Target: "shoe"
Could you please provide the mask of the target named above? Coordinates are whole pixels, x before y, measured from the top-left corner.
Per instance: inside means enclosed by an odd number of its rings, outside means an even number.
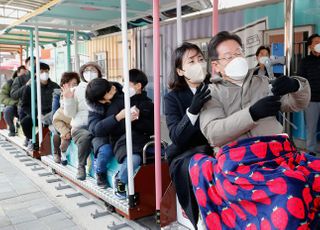
[[[106,188],[107,186],[107,182],[106,173],[97,173],[97,185],[101,188]]]
[[[76,176],[78,180],[82,180],[82,181],[86,179],[86,173],[85,166],[80,166],[79,165],[77,174]]]
[[[11,137],[16,135],[16,133],[11,131],[10,130],[8,136]]]
[[[33,145],[32,140],[29,140],[27,147],[28,152],[29,151],[33,151],[34,149],[34,143]]]
[[[27,147],[29,143],[29,139],[27,138],[25,138],[23,146]]]
[[[66,153],[65,152],[61,152],[61,164],[64,166],[66,166],[68,163],[66,156]]]
[[[59,164],[60,162],[61,164],[61,158],[59,153],[54,153],[54,162]]]
[[[117,173],[112,177],[113,187],[113,192],[114,194],[117,198],[122,200],[127,198],[126,191],[126,184],[121,181],[117,178],[117,174],[119,173]]]

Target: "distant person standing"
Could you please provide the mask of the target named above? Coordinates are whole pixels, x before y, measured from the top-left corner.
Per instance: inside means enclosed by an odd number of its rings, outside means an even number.
[[[5,83],[1,89],[0,96],[0,103],[4,104],[5,105],[4,114],[4,118],[6,122],[9,127],[9,136],[15,136],[16,130],[14,123],[14,117],[18,117],[17,106],[18,100],[12,98],[10,95],[11,88],[14,81],[16,77],[20,77],[25,75],[27,71],[24,65],[21,66],[19,66],[17,70],[14,74],[12,78]]]
[[[266,76],[270,77],[265,65],[266,61],[267,60],[269,59],[270,61],[270,56],[271,52],[269,47],[267,46],[263,46],[263,45],[259,47],[256,52],[256,58],[258,62],[257,66],[255,67],[253,75],[257,75],[262,77]],[[273,74],[275,77],[279,77],[283,74],[276,73],[273,73]]]
[[[320,112],[320,34],[314,34],[309,37],[307,41],[307,45],[310,50],[311,51],[309,55],[302,59],[298,73],[298,75],[304,77],[309,81],[311,89],[311,100],[309,105],[305,111],[306,118],[307,134],[307,150],[315,154],[320,154],[320,147],[317,141],[317,131],[318,123]]]
[[[25,66],[27,70],[25,74],[14,80],[11,87],[10,96],[13,99],[18,100],[18,112],[19,120],[21,121],[26,115],[23,111],[21,107],[23,94],[27,86],[27,85],[31,84],[30,69],[30,57],[28,57],[25,61]],[[24,146],[27,146],[29,142],[30,141],[26,138],[24,142]],[[36,60],[34,56],[34,64]]]

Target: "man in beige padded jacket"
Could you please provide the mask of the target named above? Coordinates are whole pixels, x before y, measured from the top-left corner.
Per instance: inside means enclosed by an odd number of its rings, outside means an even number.
[[[248,70],[248,64],[243,54],[241,39],[236,35],[225,32],[219,32],[210,42],[208,48],[209,55],[215,70],[222,78],[217,82],[209,86],[211,93],[212,99],[205,104],[200,115],[200,128],[204,135],[212,146],[220,147],[234,140],[257,136],[263,136],[283,133],[283,127],[275,117],[279,111],[284,112],[300,111],[306,108],[310,100],[310,87],[307,80],[298,76],[291,77],[283,76],[273,80],[270,86],[268,77],[261,77],[254,75],[252,70]]]

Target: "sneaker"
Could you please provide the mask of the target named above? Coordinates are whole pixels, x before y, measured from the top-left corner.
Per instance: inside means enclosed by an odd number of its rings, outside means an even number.
[[[101,188],[106,188],[107,186],[106,173],[97,173],[97,185]]]
[[[116,179],[117,175],[116,173],[112,178],[113,186],[113,190],[114,194],[117,198],[123,200],[121,199],[125,199],[127,198],[126,191],[126,187],[125,189],[126,185],[123,182],[119,181],[121,180],[117,178]]]
[[[65,152],[61,152],[61,164],[64,166],[66,166],[68,163],[66,156],[66,153]]]
[[[34,149],[34,143],[33,145],[32,140],[29,140],[27,147],[28,152],[29,151],[33,151]]]
[[[25,138],[23,146],[27,147],[29,143],[29,139],[27,138]]]
[[[11,137],[16,135],[15,130],[14,132],[10,131],[9,132],[8,136]]]
[[[78,180],[82,180],[82,181],[86,179],[86,173],[85,166],[80,166],[79,165],[77,174],[76,176]]]
[[[61,161],[60,155],[58,153],[54,153],[54,162],[59,164]]]

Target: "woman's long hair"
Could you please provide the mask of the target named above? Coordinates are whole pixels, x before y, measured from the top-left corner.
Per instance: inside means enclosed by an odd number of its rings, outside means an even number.
[[[196,45],[191,43],[185,42],[180,46],[181,47],[176,48],[173,54],[172,64],[171,75],[169,83],[169,89],[174,90],[179,90],[184,89],[188,87],[188,85],[184,77],[183,76],[179,76],[177,72],[177,68],[182,70],[183,61],[183,57],[187,51],[191,50],[195,50],[198,54],[204,55],[200,48]],[[206,78],[207,80],[208,78],[208,74]]]

